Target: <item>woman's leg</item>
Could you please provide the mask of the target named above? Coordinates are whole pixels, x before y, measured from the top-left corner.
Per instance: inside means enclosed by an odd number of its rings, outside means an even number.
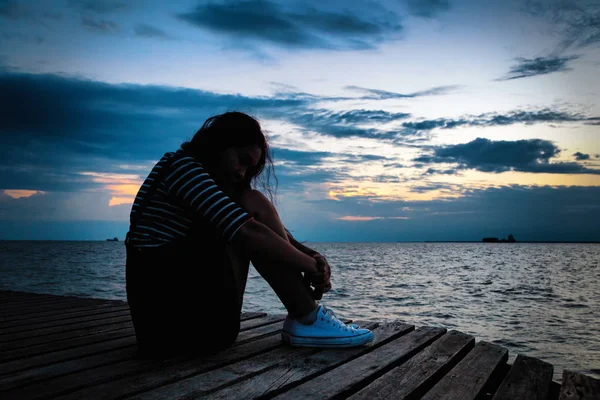
[[[302,276],[300,272],[288,270],[278,265],[265,261],[257,261],[252,263],[256,269],[269,284],[275,292],[292,317],[299,317],[307,315],[313,311],[317,306],[315,300],[311,297],[310,293],[303,283]],[[244,193],[240,200],[240,205],[257,220],[266,225],[281,236],[287,241],[287,234],[275,208],[269,200],[261,193],[255,190],[251,190]],[[244,263],[236,263],[240,266],[236,272],[236,276],[247,276],[247,271],[239,270],[244,267]],[[238,288],[245,288],[245,278],[242,284],[238,282]]]

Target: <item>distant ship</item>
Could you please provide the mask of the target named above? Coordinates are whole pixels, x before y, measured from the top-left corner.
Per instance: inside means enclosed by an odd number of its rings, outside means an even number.
[[[117,237],[115,237],[111,239],[106,239],[106,241],[116,241],[114,242],[119,241]]]
[[[482,240],[482,242],[494,243],[499,242],[506,243],[512,243],[516,242],[516,241],[513,235],[511,234],[510,233],[506,239],[502,238],[503,239],[499,239],[496,237],[484,237]]]

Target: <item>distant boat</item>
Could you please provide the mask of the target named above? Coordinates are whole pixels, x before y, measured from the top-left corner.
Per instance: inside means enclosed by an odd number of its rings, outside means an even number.
[[[484,237],[481,242],[494,243],[501,243],[499,242],[506,243],[512,243],[517,242],[512,234],[509,234],[507,238],[498,239],[497,237]]]
[[[106,241],[115,241],[115,242],[120,240],[116,237],[115,237],[111,239],[106,239]]]

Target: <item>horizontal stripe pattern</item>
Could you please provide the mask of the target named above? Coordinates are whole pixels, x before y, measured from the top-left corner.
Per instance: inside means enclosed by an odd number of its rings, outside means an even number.
[[[185,238],[192,230],[193,220],[201,219],[211,225],[227,242],[231,241],[240,228],[252,218],[248,214],[221,191],[200,163],[191,157],[183,155],[180,151],[166,153],[155,166],[139,189],[131,211],[131,220],[132,228],[129,233],[130,244],[137,247],[152,247]],[[150,191],[150,197],[143,210],[140,209],[140,204],[144,203],[151,185],[157,185],[155,190]],[[137,225],[133,226],[133,220],[140,215]]]

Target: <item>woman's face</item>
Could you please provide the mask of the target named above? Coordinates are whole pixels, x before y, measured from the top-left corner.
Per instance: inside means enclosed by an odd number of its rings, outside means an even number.
[[[250,146],[235,148],[229,148],[221,153],[221,159],[219,167],[220,181],[226,186],[234,186],[244,180],[244,179],[248,173],[254,171],[261,158],[262,152],[261,148],[257,145],[250,145]]]

